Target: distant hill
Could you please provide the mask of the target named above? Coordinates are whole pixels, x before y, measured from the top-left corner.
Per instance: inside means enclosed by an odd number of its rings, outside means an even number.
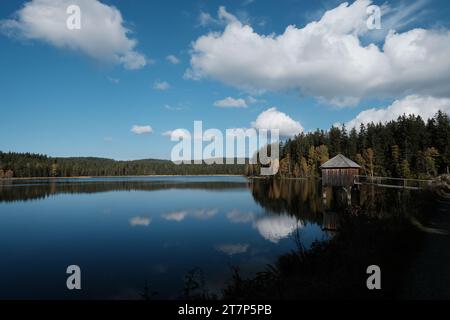
[[[218,164],[209,165],[203,164],[199,165],[195,164],[184,164],[178,165],[169,160],[159,159],[147,159],[127,161],[121,161],[107,158],[87,157],[51,157],[39,154],[28,153],[0,152],[0,178],[25,177],[65,177],[88,176],[121,176],[144,175],[190,175],[213,174],[235,174],[239,175],[244,174],[245,169],[245,165],[233,164],[234,165]]]

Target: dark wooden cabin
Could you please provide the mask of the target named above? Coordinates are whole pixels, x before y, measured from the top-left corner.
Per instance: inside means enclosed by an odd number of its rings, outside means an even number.
[[[359,174],[361,168],[358,164],[342,155],[343,154],[339,154],[326,162],[320,167],[322,172],[322,184],[325,186],[344,186],[342,187],[353,186],[354,176]]]

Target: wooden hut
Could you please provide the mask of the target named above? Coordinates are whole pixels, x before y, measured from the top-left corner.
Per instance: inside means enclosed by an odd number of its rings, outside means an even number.
[[[343,154],[339,154],[326,162],[320,167],[322,172],[322,184],[325,186],[342,186],[344,187],[353,185],[354,176],[359,174],[361,168],[358,164],[342,155]]]

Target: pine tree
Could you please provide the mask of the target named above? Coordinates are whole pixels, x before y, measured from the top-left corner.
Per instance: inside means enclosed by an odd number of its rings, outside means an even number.
[[[333,157],[340,153],[341,153],[341,133],[340,129],[334,126],[330,129],[329,134],[329,150],[331,157]]]
[[[438,150],[436,148],[432,147],[431,148],[427,148],[424,152],[425,166],[427,175],[436,176],[437,173],[436,168],[436,158],[439,154]]]
[[[409,178],[411,173],[410,172],[410,168],[409,163],[405,158],[401,163],[400,167],[400,171],[401,177],[405,178]]]
[[[310,176],[310,170],[308,166],[308,164],[305,158],[302,156],[300,160],[300,164],[301,176],[306,177]]]
[[[367,148],[369,149],[364,150],[363,155],[365,161],[364,161],[366,165],[366,170],[369,176],[373,178],[374,174],[375,165],[374,163],[374,159],[375,155],[373,149],[371,148]]]
[[[400,170],[401,172],[400,165],[401,167],[400,160],[400,150],[398,145],[392,145],[391,148],[392,168],[392,176],[397,177],[400,175]]]

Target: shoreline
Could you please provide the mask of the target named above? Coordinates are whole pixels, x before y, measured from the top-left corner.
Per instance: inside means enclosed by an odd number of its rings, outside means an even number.
[[[46,180],[69,179],[80,179],[80,180],[84,179],[107,178],[135,178],[158,177],[215,177],[213,176],[220,177],[246,177],[245,175],[223,174],[212,174],[190,175],[175,175],[165,174],[163,175],[136,175],[114,176],[75,176],[53,177],[24,177],[6,178],[0,179],[0,181],[27,180]]]

